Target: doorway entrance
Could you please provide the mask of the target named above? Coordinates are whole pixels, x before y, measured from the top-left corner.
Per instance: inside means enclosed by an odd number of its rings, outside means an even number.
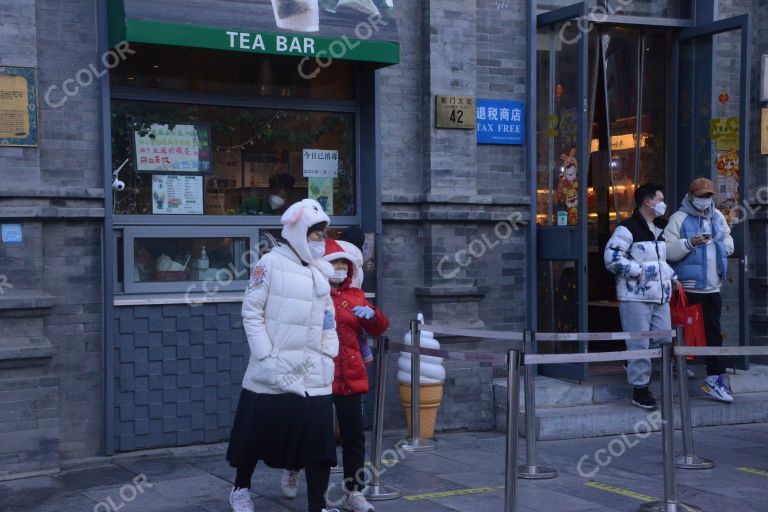
[[[604,268],[603,250],[615,227],[633,213],[635,188],[646,181],[664,185],[670,214],[675,211],[693,177],[704,175],[717,183],[719,209],[728,213],[746,184],[746,170],[721,172],[716,162],[732,156],[744,163],[746,103],[748,37],[742,37],[749,19],[742,17],[685,28],[612,22],[608,19],[590,20],[585,2],[539,15],[537,43],[537,185],[536,189],[537,251],[536,305],[538,330],[559,332],[598,331],[621,331],[614,277]],[[724,303],[723,324],[730,327],[730,344],[746,344],[747,335],[745,237],[746,225],[733,225],[737,248],[723,287]],[[624,344],[564,342],[540,343],[539,350],[546,353],[621,350]],[[542,374],[577,380],[587,380],[590,366],[584,364],[542,366]],[[727,131],[721,142],[719,130]]]

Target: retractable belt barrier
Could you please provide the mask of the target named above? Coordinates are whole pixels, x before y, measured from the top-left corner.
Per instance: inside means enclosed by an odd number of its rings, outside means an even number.
[[[411,431],[409,442],[398,447],[408,451],[424,451],[434,449],[434,443],[420,438],[419,409],[420,355],[495,365],[507,363],[507,411],[505,481],[505,512],[516,511],[517,478],[554,478],[556,471],[536,466],[535,366],[542,364],[558,364],[650,359],[662,359],[662,433],[664,480],[664,500],[641,506],[641,512],[659,511],[674,512],[699,511],[696,507],[678,501],[674,468],[696,468],[713,467],[714,463],[693,455],[690,408],[687,392],[686,366],[685,355],[768,355],[768,347],[685,347],[682,327],[667,331],[610,332],[602,333],[550,333],[485,331],[421,324],[415,320],[411,323],[411,344],[392,342],[386,337],[375,338],[378,350],[372,456],[373,474],[371,483],[364,491],[370,500],[396,499],[401,496],[400,491],[383,486],[380,481],[382,457],[384,401],[388,354],[393,349],[411,354],[411,390],[412,394]],[[667,342],[657,349],[597,353],[536,354],[536,341],[611,341],[643,338],[676,340],[677,347]],[[420,347],[420,335],[425,329],[437,334],[509,341],[514,348],[506,349],[506,354],[487,351],[460,351]],[[675,460],[674,447],[672,356],[677,358],[684,455]],[[518,450],[520,395],[519,371],[523,368],[525,375],[526,463],[518,466]]]

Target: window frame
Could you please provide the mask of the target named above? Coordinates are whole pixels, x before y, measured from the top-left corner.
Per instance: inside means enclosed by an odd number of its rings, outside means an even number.
[[[201,286],[205,281],[144,282],[135,282],[134,249],[136,239],[153,238],[190,238],[194,239],[209,238],[248,238],[248,248],[258,254],[259,240],[259,228],[216,226],[178,226],[171,235],[164,226],[141,226],[123,228],[123,259],[124,263],[123,286],[123,293],[129,294],[171,293],[186,292],[192,294],[211,293]],[[211,292],[240,291],[245,289],[249,276],[244,279],[234,280],[230,283],[212,288]]]
[[[260,229],[280,229],[280,215],[128,215],[109,212],[113,222],[113,244],[117,248],[117,238],[123,236],[123,282],[121,287],[117,282],[118,266],[117,258],[112,262],[115,278],[114,295],[157,294],[187,292],[192,285],[199,285],[201,281],[135,283],[134,278],[134,239],[139,238],[206,238],[249,237],[251,249],[258,249]],[[110,110],[106,141],[111,141],[111,106],[113,101],[129,101],[197,105],[217,107],[258,108],[288,111],[345,113],[354,115],[355,197],[355,216],[330,216],[332,226],[360,225],[362,217],[361,182],[361,109],[359,100],[331,100],[311,98],[240,96],[205,92],[160,90],[147,88],[112,87],[109,100]],[[234,281],[228,285],[219,287],[218,291],[241,291],[245,289],[248,279]],[[189,293],[200,296],[206,293],[199,286]],[[111,182],[112,176],[104,178]]]

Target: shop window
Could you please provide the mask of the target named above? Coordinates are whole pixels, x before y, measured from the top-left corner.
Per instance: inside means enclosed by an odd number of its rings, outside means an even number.
[[[207,292],[243,290],[248,280],[250,267],[259,257],[259,231],[251,228],[197,227],[175,227],[171,230],[166,227],[125,227],[120,261],[123,262],[124,291],[128,293],[153,292]]]
[[[125,164],[118,178],[125,182],[125,189],[114,192],[114,214],[119,215],[207,215],[280,216],[291,203],[309,197],[319,201],[329,215],[352,216],[356,214],[356,134],[355,116],[351,113],[228,107],[112,100],[112,149],[114,170]]]
[[[334,100],[349,100],[355,98],[355,78],[359,64],[351,61],[335,60],[325,69],[319,68],[315,59],[285,57],[260,56],[256,59],[248,53],[185,48],[182,52],[176,47],[132,43],[130,47],[133,53],[110,73],[112,86],[120,86],[172,90],[180,90],[233,95],[311,98]]]

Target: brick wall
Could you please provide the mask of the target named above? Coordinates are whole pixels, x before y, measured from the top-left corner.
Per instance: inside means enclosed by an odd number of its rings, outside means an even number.
[[[98,61],[95,0],[72,0],[64,3],[52,0],[5,0],[0,3],[0,65],[36,67],[38,103],[38,148],[0,148],[0,222],[22,224],[24,243],[17,245],[0,244],[0,274],[5,274],[12,285],[0,298],[0,474],[57,470],[60,459],[102,454],[103,418],[103,361],[102,343],[101,244],[103,196],[99,149],[100,126],[98,85],[83,89],[59,108],[54,108],[44,100],[47,89],[75,76],[78,70]]]

